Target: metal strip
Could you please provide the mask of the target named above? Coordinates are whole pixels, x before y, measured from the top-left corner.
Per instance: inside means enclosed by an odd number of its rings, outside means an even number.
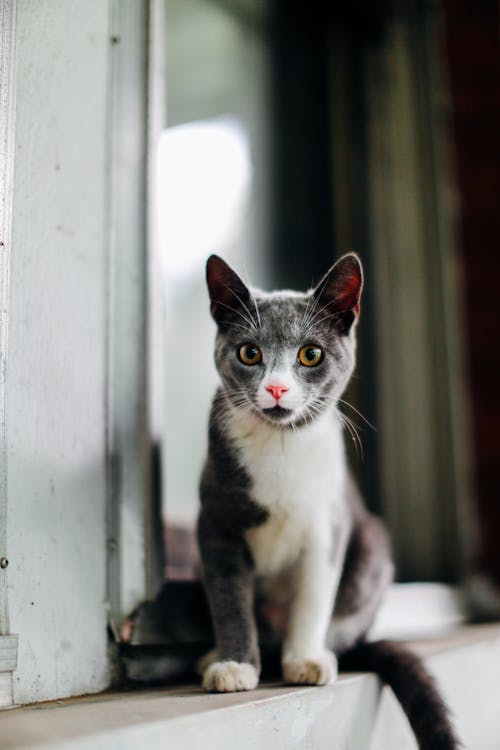
[[[108,596],[112,628],[117,635],[122,618],[148,595],[147,548],[150,495],[150,441],[148,417],[148,293],[146,181],[147,169],[147,56],[149,5],[146,0],[140,2],[111,0],[110,7],[109,99],[109,160],[108,291],[107,394],[106,405],[108,468]]]

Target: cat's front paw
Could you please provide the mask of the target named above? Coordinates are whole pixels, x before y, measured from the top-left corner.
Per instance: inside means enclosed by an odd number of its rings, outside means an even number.
[[[326,650],[318,656],[312,658],[306,657],[288,656],[284,658],[282,664],[283,676],[286,683],[299,685],[325,685],[333,682],[337,679],[338,671],[337,660],[335,654]]]
[[[220,662],[214,662],[207,667],[203,675],[203,686],[207,691],[214,692],[231,692],[248,690],[252,690],[257,686],[259,677],[257,670],[251,663],[241,663],[234,661],[222,661]]]

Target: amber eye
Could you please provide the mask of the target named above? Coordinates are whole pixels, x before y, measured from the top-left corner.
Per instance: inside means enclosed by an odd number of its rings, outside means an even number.
[[[259,347],[252,343],[246,343],[239,348],[238,353],[238,357],[240,361],[244,364],[249,366],[258,364],[262,359],[262,353]]]
[[[309,345],[308,346],[304,346],[299,350],[298,357],[299,362],[303,365],[309,367],[313,367],[317,365],[322,361],[323,357],[323,350],[319,346]]]

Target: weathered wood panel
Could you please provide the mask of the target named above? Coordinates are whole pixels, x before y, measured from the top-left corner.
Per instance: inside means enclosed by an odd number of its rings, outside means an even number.
[[[107,685],[105,530],[106,492],[105,455],[105,390],[107,206],[107,127],[108,3],[97,0],[80,2],[20,0],[17,17],[15,167],[12,212],[12,242],[7,379],[8,482],[7,527],[9,558],[10,631],[19,634],[18,670],[14,673],[14,699],[21,703],[98,690]]]

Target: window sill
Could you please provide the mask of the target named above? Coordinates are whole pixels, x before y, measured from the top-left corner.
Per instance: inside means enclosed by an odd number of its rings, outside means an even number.
[[[71,749],[105,750],[118,747],[122,750],[169,748],[227,747],[272,749],[340,747],[362,750],[412,750],[416,747],[405,719],[391,692],[383,689],[374,675],[343,675],[334,686],[323,688],[296,688],[265,685],[253,692],[221,695],[206,695],[197,686],[107,694],[19,708],[0,715],[1,748]],[[500,732],[500,716],[497,704],[500,688],[500,625],[462,627],[440,640],[413,643],[412,647],[423,656],[438,682],[455,715],[459,732],[467,748],[497,749]]]

